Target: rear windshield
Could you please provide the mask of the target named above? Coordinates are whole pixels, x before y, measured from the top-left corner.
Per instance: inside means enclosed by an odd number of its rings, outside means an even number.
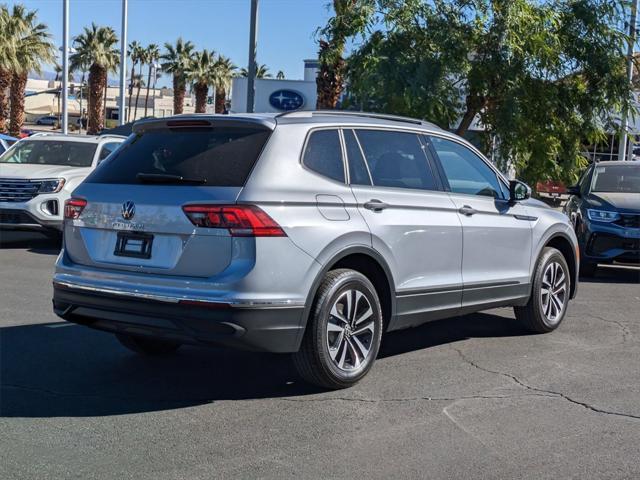
[[[136,184],[141,183],[140,176],[175,176],[197,181],[206,186],[243,186],[271,131],[253,127],[219,127],[207,128],[152,129],[132,136],[112,155],[84,181],[90,183]],[[174,185],[182,185],[178,181]]]
[[[91,167],[96,149],[96,144],[84,142],[46,140],[23,140],[14,146],[16,147],[0,158],[0,163],[28,164],[43,165],[55,165],[73,167]]]

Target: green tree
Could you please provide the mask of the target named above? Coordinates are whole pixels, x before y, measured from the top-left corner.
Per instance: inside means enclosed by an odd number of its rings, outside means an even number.
[[[625,35],[618,27],[624,24],[625,2],[621,0],[377,0],[381,24],[349,58],[349,86],[351,103],[371,110],[403,114],[430,120],[461,135],[465,134],[476,117],[484,127],[483,139],[487,150],[496,138],[501,158],[508,158],[516,165],[519,176],[530,183],[547,178],[556,178],[571,182],[586,160],[580,155],[584,142],[597,140],[604,135],[603,125],[613,123],[614,116],[631,103],[631,91],[625,76]]]
[[[272,78],[272,74],[269,72],[269,68],[264,64],[260,64],[262,65],[258,65],[256,72],[256,78],[260,79],[267,78]],[[248,77],[248,70],[245,68],[241,68],[240,72],[240,76],[243,77]]]
[[[224,113],[226,106],[226,94],[230,87],[231,81],[237,68],[229,58],[223,55],[219,55],[215,63],[216,78],[213,85],[215,90],[215,113]]]
[[[103,128],[103,122],[106,109],[105,101],[108,78],[108,73],[115,70],[119,64],[119,51],[117,47],[118,38],[114,30],[110,27],[102,27],[92,23],[91,27],[85,27],[83,32],[74,39],[75,53],[71,55],[70,60],[71,67],[74,71],[84,69],[89,64],[88,89],[88,124],[87,133],[91,135],[98,134]]]
[[[364,32],[371,21],[375,3],[371,0],[333,0],[333,8],[335,15],[330,19],[325,27],[319,30],[319,53],[320,69],[316,80],[317,86],[317,109],[332,109],[336,107],[344,88],[346,71],[346,63],[343,57],[346,43],[350,37]]]
[[[9,131],[12,136],[19,136],[25,118],[24,103],[26,85],[29,72],[41,73],[42,63],[54,61],[54,48],[48,28],[45,24],[38,22],[36,10],[29,11],[21,5],[15,5],[11,13],[10,24],[14,24],[10,28],[15,38],[11,41],[15,43],[13,52],[15,56],[15,64],[12,71],[11,86],[10,126]]]
[[[174,101],[174,114],[180,114],[183,112],[184,100],[186,93],[186,86],[187,78],[186,73],[190,66],[194,50],[194,46],[192,42],[188,41],[185,42],[182,38],[178,38],[175,45],[169,43],[165,43],[165,52],[161,57],[163,71],[172,74],[173,79]]]
[[[148,74],[146,87],[145,104],[144,117],[147,117],[148,106],[148,102],[151,84],[152,80],[151,78],[155,67],[154,66],[159,59],[160,55],[160,51],[157,44],[150,44],[146,49],[145,55],[145,59],[148,66]],[[156,73],[157,76],[157,70]]]
[[[192,87],[195,94],[195,113],[205,113],[206,109],[209,87],[216,83],[216,76],[215,65],[216,61],[214,52],[205,49],[195,53],[187,72],[187,77],[192,83]]]
[[[15,23],[11,22],[12,17],[11,13],[7,6],[0,4],[0,133],[6,133],[7,129],[7,121],[9,117],[9,99],[8,95],[12,77],[12,72],[18,68],[16,54],[15,56],[16,40]]]
[[[131,60],[131,70],[129,78],[128,95],[127,117],[127,121],[130,121],[131,117],[131,109],[135,84],[134,83],[135,73],[135,69],[139,62],[142,52],[142,45],[137,41],[132,41],[128,46],[128,50],[127,54]]]

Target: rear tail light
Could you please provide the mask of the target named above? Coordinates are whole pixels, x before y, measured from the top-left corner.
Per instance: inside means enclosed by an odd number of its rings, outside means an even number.
[[[87,200],[76,198],[72,198],[65,201],[64,210],[64,219],[77,219],[81,214],[83,210],[87,204]]]
[[[227,229],[232,236],[241,237],[282,237],[286,235],[280,226],[259,207],[251,205],[188,205],[183,207],[183,210],[191,222],[198,227]]]

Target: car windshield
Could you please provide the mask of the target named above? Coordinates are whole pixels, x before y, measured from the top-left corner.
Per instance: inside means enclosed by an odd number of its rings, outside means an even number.
[[[23,140],[14,146],[14,148],[6,152],[0,159],[0,163],[47,165],[56,165],[72,167],[91,167],[96,149],[96,145],[92,143],[68,141],[44,140],[33,141]]]
[[[630,164],[632,165],[602,165],[600,164],[595,167],[593,178],[591,192],[606,192],[613,193],[617,192],[624,193],[640,193],[640,165]]]

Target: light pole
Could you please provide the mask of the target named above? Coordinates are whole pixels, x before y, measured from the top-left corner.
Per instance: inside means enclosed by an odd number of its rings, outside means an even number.
[[[631,7],[631,16],[629,30],[629,37],[627,67],[627,80],[632,89],[633,71],[633,60],[634,48],[636,41],[637,19],[637,15],[639,0],[635,0]],[[622,119],[621,123],[622,133],[619,146],[618,160],[627,160],[627,149],[629,124],[628,117],[628,109],[624,108],[622,115]]]
[[[68,87],[69,65],[69,0],[63,0],[63,34],[62,61],[63,65],[62,72],[63,77],[62,80],[62,133],[66,135],[68,132],[68,93],[69,85]]]
[[[128,0],[122,0],[122,15],[121,38],[120,65],[119,103],[118,121],[119,125],[124,125],[126,116],[125,88],[127,69],[127,28]]]
[[[249,41],[249,59],[247,85],[247,113],[254,113],[255,97],[255,81],[257,66],[256,61],[258,18],[258,0],[251,0],[250,38]]]

